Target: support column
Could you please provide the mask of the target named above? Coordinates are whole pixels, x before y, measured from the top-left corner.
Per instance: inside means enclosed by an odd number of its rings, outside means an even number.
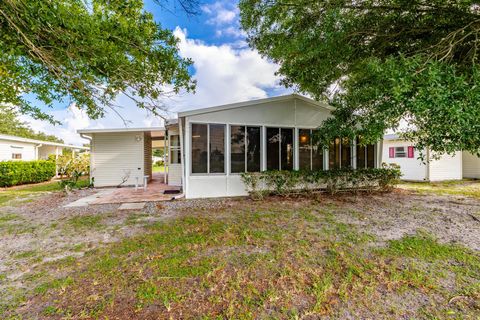
[[[55,148],[55,155],[56,165],[56,169],[55,176],[58,177],[58,165],[59,149],[57,145]]]

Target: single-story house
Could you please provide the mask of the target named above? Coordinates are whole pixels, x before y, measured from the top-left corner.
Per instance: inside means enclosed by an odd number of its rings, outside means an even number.
[[[269,98],[180,112],[177,119],[166,123],[165,127],[105,129],[87,129],[78,131],[82,137],[91,140],[91,179],[95,187],[140,185],[152,178],[152,147],[156,141],[166,141],[167,167],[163,180],[169,185],[181,187],[186,198],[241,196],[247,194],[239,173],[269,170],[323,169],[347,167],[357,168],[378,167],[381,163],[382,143],[361,147],[357,142],[344,139],[336,139],[328,149],[317,148],[311,141],[312,131],[331,115],[332,107],[320,102],[295,94],[284,96]]]
[[[7,161],[11,160],[22,161],[38,160],[47,159],[51,155],[61,155],[64,149],[70,149],[74,152],[89,150],[89,147],[71,145],[47,141],[44,141],[26,138],[8,135],[0,134],[0,161]]]
[[[438,158],[434,158],[429,150],[424,150],[425,161],[419,160],[420,150],[415,149],[412,143],[399,137],[399,134],[388,134],[384,136],[383,145],[383,153],[382,158],[384,163],[394,163],[399,165],[402,172],[402,179],[414,181],[431,181],[460,180],[464,178],[480,178],[480,158],[468,152],[463,151],[459,151],[452,155],[443,155]]]

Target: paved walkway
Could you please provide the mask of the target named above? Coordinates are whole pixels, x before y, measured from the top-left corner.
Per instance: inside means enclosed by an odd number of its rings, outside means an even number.
[[[180,193],[180,188],[169,186],[163,183],[163,173],[154,173],[153,178],[147,186],[147,190],[144,190],[143,187],[139,187],[136,191],[134,187],[111,188],[107,189],[99,189],[99,193],[85,197],[67,205],[64,207],[72,207],[85,206],[99,204],[130,203],[154,202],[161,201],[168,201]],[[178,194],[164,194],[164,191],[177,192]]]

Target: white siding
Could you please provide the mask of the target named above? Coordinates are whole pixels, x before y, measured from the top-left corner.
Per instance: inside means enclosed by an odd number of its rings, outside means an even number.
[[[414,157],[412,158],[404,157],[406,158],[389,158],[389,147],[405,147],[405,149],[413,144],[406,141],[400,140],[384,140],[383,148],[382,161],[388,164],[394,163],[400,166],[400,169],[402,173],[401,179],[406,180],[419,181],[423,181],[427,179],[427,166],[418,159],[419,155],[419,151],[415,150],[414,153]]]
[[[22,153],[22,158],[21,160],[25,161],[36,160],[36,152],[35,148],[36,144],[21,142],[6,140],[0,140],[0,161],[7,161],[12,160],[12,153]]]
[[[94,179],[94,184],[96,187],[115,186],[122,182],[122,177],[128,177],[128,180],[122,185],[135,185],[137,178],[139,184],[143,184],[144,168],[144,132],[120,132],[118,133],[94,133],[92,136],[91,151],[91,172]]]
[[[185,169],[187,174],[186,183],[184,184],[185,194],[187,198],[221,197],[230,196],[241,196],[248,195],[242,182],[239,174],[229,174],[230,161],[229,128],[230,125],[242,125],[263,126],[301,128],[316,128],[326,119],[330,116],[330,111],[324,108],[311,104],[299,99],[291,99],[291,100],[276,102],[271,102],[232,109],[216,111],[189,116],[185,117],[185,125],[184,129],[186,138],[184,142],[185,158]],[[191,123],[218,123],[227,125],[226,130],[227,141],[225,151],[225,158],[227,170],[226,174],[204,175],[191,175],[190,151],[191,135]],[[265,167],[265,148],[262,137],[262,167]],[[297,135],[295,134],[294,139],[295,149],[297,149]],[[262,129],[262,136],[266,130]],[[295,160],[295,166],[299,163]]]
[[[480,158],[468,152],[464,151],[463,154],[463,177],[465,178],[469,178],[480,179]]]
[[[455,180],[462,180],[462,152],[458,152],[454,155],[445,155],[441,156],[439,160],[431,160],[429,164],[430,167],[429,172],[429,180],[432,181]]]

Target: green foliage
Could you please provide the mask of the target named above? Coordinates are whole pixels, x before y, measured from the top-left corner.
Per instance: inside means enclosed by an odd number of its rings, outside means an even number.
[[[353,191],[364,190],[368,191],[377,190],[388,191],[397,183],[401,175],[399,167],[395,165],[385,165],[381,168],[373,168],[353,170],[351,169],[339,169],[323,171],[267,171],[259,173],[242,173],[242,180],[253,199],[262,199],[265,195],[272,194],[286,196],[301,193],[305,193],[314,190],[325,190],[331,194],[344,190]]]
[[[30,128],[27,124],[23,122],[18,119],[18,112],[13,108],[6,106],[0,105],[0,114],[2,115],[0,118],[0,134],[12,135],[20,137],[40,140],[45,141],[49,141],[61,143],[64,143],[62,139],[60,139],[53,135],[48,135],[44,133],[40,132],[36,132]]]
[[[346,1],[328,0],[324,1],[300,0],[287,2],[279,0],[240,0],[241,23],[248,35],[249,44],[262,54],[280,65],[279,73],[284,84],[310,94],[317,99],[326,100],[335,107],[334,118],[323,123],[319,142],[325,146],[334,137],[363,136],[367,144],[381,139],[386,129],[398,129],[400,122],[404,121],[409,125],[405,137],[414,141],[419,151],[427,147],[438,153],[451,153],[457,150],[468,150],[474,153],[480,153],[480,100],[478,58],[480,27],[480,13],[474,1],[450,0],[423,1],[385,0]]]
[[[5,187],[30,183],[36,183],[49,180],[55,176],[55,163],[47,160],[39,160],[37,161],[4,161],[0,162],[0,187]]]
[[[163,90],[167,84],[170,92],[178,93],[182,89],[189,91],[194,89],[195,83],[191,80],[188,69],[192,61],[179,57],[177,45],[178,40],[170,30],[164,29],[153,20],[153,15],[145,10],[143,0],[100,0],[86,1],[72,0],[60,1],[56,0],[48,1],[7,0],[0,2],[0,104],[11,104],[19,107],[20,111],[42,119],[55,120],[23,97],[29,93],[48,106],[53,106],[57,102],[67,100],[75,103],[77,107],[84,110],[92,118],[102,117],[108,109],[116,109],[115,100],[119,94],[123,94],[135,102],[138,107],[147,109],[156,114],[162,111],[161,96],[167,93]]]
[[[57,163],[58,171],[59,175],[64,178],[60,181],[60,186],[64,189],[68,190],[78,186],[78,181],[81,177],[89,174],[90,162],[90,153],[82,153],[78,154],[74,157],[72,153],[67,153],[67,154],[59,156],[56,162]]]

